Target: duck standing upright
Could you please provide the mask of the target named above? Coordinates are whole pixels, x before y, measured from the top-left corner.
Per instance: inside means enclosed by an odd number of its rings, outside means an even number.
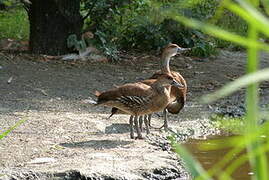
[[[181,53],[185,51],[190,50],[189,48],[182,48],[175,44],[168,44],[164,49],[161,56],[161,70],[157,71],[148,79],[140,82],[145,84],[150,85],[155,82],[158,77],[163,74],[171,74],[176,81],[180,83],[184,86],[183,88],[173,87],[171,88],[169,104],[168,105],[163,111],[164,115],[164,123],[160,128],[164,127],[165,129],[168,128],[167,112],[174,114],[176,114],[180,112],[184,106],[186,101],[187,85],[186,81],[185,80],[181,74],[175,71],[171,71],[170,68],[170,61],[172,57],[179,53]],[[153,115],[149,114],[144,116],[144,120],[146,127],[147,133],[149,133],[149,129],[151,117]],[[116,107],[112,107],[110,118],[113,114],[121,114],[125,112],[119,111]],[[143,117],[139,117],[140,128],[142,131],[142,127]],[[132,121],[133,117],[134,116],[130,116],[130,121]]]
[[[117,108],[127,114],[134,116],[134,121],[138,136],[137,137],[138,139],[142,139],[142,135],[139,127],[138,126],[138,116],[150,114],[154,112],[158,112],[163,110],[169,104],[170,100],[170,92],[171,86],[179,87],[180,88],[184,88],[184,85],[174,80],[172,76],[168,74],[163,74],[158,77],[156,81],[150,85],[145,84],[140,82],[136,83],[129,83],[107,91],[101,93],[97,91],[95,94],[98,97],[96,105],[101,105],[113,107]],[[133,118],[130,118],[130,137],[134,139],[133,124]]]

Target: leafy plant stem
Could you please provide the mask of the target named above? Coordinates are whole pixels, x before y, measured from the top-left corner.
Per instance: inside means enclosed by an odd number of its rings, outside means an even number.
[[[11,127],[7,130],[1,134],[0,135],[0,140],[6,136],[16,128],[26,121],[25,119],[21,119],[23,120],[19,120],[15,125]]]
[[[180,157],[184,159],[184,161],[186,164],[186,166],[191,173],[194,177],[195,178],[203,180],[210,180],[212,179],[202,167],[197,160],[194,159],[191,155],[184,147],[180,145],[175,142],[171,142],[172,146],[177,154],[181,156]]]
[[[245,138],[247,138],[247,139],[252,135],[259,131],[258,127],[259,113],[258,109],[259,99],[258,88],[259,84],[257,83],[253,83],[247,87],[246,104],[247,113],[246,117],[247,125],[245,134]],[[255,172],[253,177],[251,178],[254,179],[265,180],[267,177],[267,167],[265,154],[261,152],[255,156],[254,154],[254,150],[262,145],[258,137],[255,142],[254,141],[248,145],[247,144],[248,155],[252,168]],[[247,73],[253,73],[257,71],[259,63],[258,50],[258,48],[252,47],[248,47],[247,50],[248,57],[247,62]],[[250,41],[256,41],[259,37],[257,29],[255,25],[256,24],[249,24],[249,28],[248,35]]]

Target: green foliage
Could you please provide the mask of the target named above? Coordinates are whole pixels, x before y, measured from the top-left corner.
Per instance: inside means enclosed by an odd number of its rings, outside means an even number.
[[[85,51],[86,47],[86,44],[84,39],[80,40],[78,40],[76,35],[74,34],[72,34],[68,36],[67,41],[67,46],[68,48],[72,48],[72,47],[76,50],[81,52]]]
[[[7,130],[4,132],[0,134],[0,141],[2,139],[10,133],[16,128],[26,121],[27,120],[23,119],[19,121],[18,121],[15,125],[11,127]]]
[[[221,19],[220,17],[216,23],[218,26],[231,32],[236,33],[240,35],[245,36],[247,32],[247,23],[241,18],[230,12],[226,10],[223,13]],[[220,39],[215,39],[216,46],[220,48],[228,48],[234,50],[240,50],[243,48],[239,46],[228,41],[227,41]]]
[[[115,61],[119,60],[118,54],[117,56],[118,51],[114,43],[112,42],[107,41],[106,38],[106,34],[100,31],[96,31],[95,35],[98,37],[98,41],[101,41],[96,45],[99,45],[99,47],[105,54],[107,56],[110,58],[111,58],[111,60]]]
[[[204,102],[211,102],[227,95],[247,85],[246,96],[246,118],[243,120],[245,125],[243,130],[242,136],[225,140],[225,146],[219,146],[222,148],[232,147],[232,150],[227,153],[220,162],[213,166],[207,173],[207,175],[216,177],[219,179],[232,179],[231,177],[232,173],[244,163],[249,161],[254,175],[249,178],[254,179],[264,180],[268,179],[268,160],[267,156],[269,149],[269,138],[269,124],[268,122],[260,126],[261,114],[259,111],[259,91],[258,87],[260,81],[268,80],[269,70],[266,69],[258,71],[259,63],[259,51],[262,50],[269,52],[269,45],[259,41],[260,36],[269,37],[269,19],[260,12],[259,12],[257,8],[259,1],[251,1],[237,0],[236,2],[228,0],[225,0],[222,7],[241,17],[248,24],[248,30],[245,36],[230,32],[214,25],[185,17],[181,15],[172,18],[192,28],[198,29],[208,34],[224,40],[233,42],[246,48],[247,50],[247,72],[248,74],[225,86],[218,91],[204,98]],[[179,151],[176,152],[182,156],[184,160],[188,160],[192,157],[190,154],[186,153],[182,147],[178,145]],[[197,165],[198,161],[193,160],[186,164],[188,169],[194,169]],[[204,172],[197,172],[197,168],[194,174],[197,178],[197,173],[199,173],[198,179],[209,179],[204,177]],[[247,149],[247,154],[242,153],[245,148]],[[230,162],[229,166],[226,165]]]
[[[27,40],[29,36],[29,26],[27,14],[24,9],[20,8],[16,8],[8,11],[0,11],[0,39],[4,38],[8,38],[22,40]]]
[[[91,30],[96,33],[97,43],[102,45],[103,49],[114,49],[109,51],[116,52],[115,49],[130,49],[146,50],[159,49],[170,42],[176,43],[183,47],[194,47],[190,54],[198,56],[207,56],[216,52],[214,43],[208,36],[196,30],[193,30],[166,16],[165,12],[170,9],[176,7],[176,12],[191,17],[198,17],[205,20],[209,19],[213,15],[218,3],[218,0],[210,1],[212,0],[194,1],[188,1],[184,0],[176,1],[147,0],[129,1],[115,1],[102,0],[100,1],[86,1],[82,6],[82,12],[85,16],[90,8],[90,15],[86,22],[86,28]]]
[[[176,138],[173,136],[168,137],[168,138],[170,141],[171,147],[172,145],[172,150],[178,154],[178,155],[182,155],[178,158],[183,158],[184,162],[185,163],[188,170],[191,174],[194,179],[198,178],[199,177],[203,179],[209,180],[213,180],[212,179],[206,172],[202,167],[197,161],[197,160],[193,158],[189,152],[183,147],[176,143]]]
[[[187,17],[198,19],[202,21],[208,21],[213,17],[219,3],[219,0],[148,0],[126,1],[94,0],[91,1],[81,0],[81,15],[86,16],[89,12],[89,18],[85,19],[84,29],[94,32],[96,39],[92,42],[97,44],[109,56],[113,59],[118,59],[117,55],[118,49],[135,49],[144,51],[161,48],[165,45],[170,42],[176,43],[183,47],[192,47],[191,55],[198,56],[207,56],[216,53],[216,47],[230,47],[233,49],[238,49],[238,47],[227,41],[210,38],[205,34],[198,30],[194,30],[178,22],[167,16],[166,12],[172,10],[173,13],[183,15]],[[20,39],[24,40],[28,39],[29,28],[26,11],[21,8],[17,8],[9,11],[4,11],[0,12],[0,38],[7,38]],[[246,24],[243,20],[229,12],[225,11],[223,15],[216,23],[222,27],[237,33],[242,34],[246,32]],[[12,4],[10,0],[4,0],[3,2],[8,5]],[[81,46],[83,49],[83,45],[77,43],[75,47]]]
[[[211,42],[209,42],[205,43],[198,40],[193,48],[192,47],[191,54],[202,57],[206,57],[212,55],[212,54],[216,54],[217,51],[215,45]]]
[[[14,1],[10,0],[0,0],[0,4],[4,4],[6,6],[11,6],[13,2],[14,4]]]
[[[211,94],[207,95],[202,98],[202,101],[205,103],[209,103],[215,100],[220,98],[225,97],[244,87],[257,83],[268,80],[269,78],[269,68],[266,68],[257,72],[250,73],[241,77],[234,81],[228,84],[222,88],[215,92]],[[267,50],[268,52],[269,50],[269,45]],[[252,47],[253,46],[249,47],[252,48]]]
[[[217,126],[216,127],[232,134],[240,134],[244,133],[245,129],[245,118],[243,117],[239,118],[235,118],[225,117],[217,115],[212,115],[210,119],[212,119],[210,120],[215,122],[213,123]]]

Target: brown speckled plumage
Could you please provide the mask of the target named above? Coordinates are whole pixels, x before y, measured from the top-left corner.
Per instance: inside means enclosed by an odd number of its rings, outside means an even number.
[[[160,74],[160,76],[149,85],[141,82],[136,83],[132,83],[126,84],[110,90],[106,91],[102,93],[96,92],[97,98],[98,96],[97,105],[101,105],[114,107],[119,109],[127,114],[135,116],[134,122],[136,123],[138,116],[150,114],[156,112],[163,110],[167,106],[170,101],[170,93],[171,85],[176,83],[172,76],[168,74]],[[142,135],[139,134],[138,137],[142,139]],[[176,84],[183,86],[183,85],[179,83]],[[131,134],[131,138],[133,137]]]
[[[183,50],[178,45],[174,44],[170,44],[165,48],[164,48],[161,59],[162,59],[162,63],[161,70],[158,71],[152,76],[148,79],[140,82],[149,85],[153,84],[160,75],[165,74],[171,74],[176,81],[179,82],[185,86],[184,88],[171,87],[169,103],[166,108],[169,113],[175,114],[179,113],[184,106],[186,101],[187,85],[186,81],[185,80],[180,73],[174,71],[170,71],[170,65],[169,67],[170,59],[171,57],[175,55],[178,50],[178,49]],[[118,110],[118,109],[114,107],[112,109],[110,117],[114,114],[118,113],[121,114],[125,112],[119,111]],[[165,116],[164,126],[166,129],[167,125],[167,120]],[[166,117],[166,109],[164,112]],[[148,128],[146,132],[149,132]],[[150,123],[150,119],[149,117],[149,121]],[[147,117],[144,118],[147,119]]]

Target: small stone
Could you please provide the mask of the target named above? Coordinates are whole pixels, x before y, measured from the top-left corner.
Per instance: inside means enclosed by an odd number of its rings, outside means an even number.
[[[13,79],[12,75],[8,80],[7,83],[10,84]]]
[[[97,104],[97,102],[91,99],[84,99],[86,100],[82,100],[82,103],[87,104]]]
[[[33,160],[29,162],[27,163],[29,164],[38,164],[49,163],[56,162],[56,159],[52,158],[45,157],[43,158],[36,158]]]

